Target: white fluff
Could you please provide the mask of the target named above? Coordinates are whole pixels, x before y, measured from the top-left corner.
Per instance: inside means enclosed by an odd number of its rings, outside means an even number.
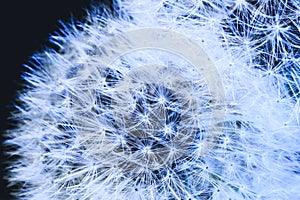
[[[114,3],[117,16],[113,17],[106,13],[100,13],[97,6],[90,12],[86,22],[63,29],[61,35],[52,35],[52,41],[60,47],[60,51],[49,50],[33,56],[37,65],[31,67],[32,72],[24,75],[29,87],[26,92],[20,95],[21,104],[14,116],[19,124],[17,129],[8,131],[7,146],[17,147],[9,153],[21,157],[11,165],[9,181],[23,186],[16,195],[20,199],[104,199],[136,200],[141,199],[208,199],[212,200],[237,199],[300,199],[300,113],[300,27],[299,22],[300,4],[295,0],[261,0],[254,3],[244,0],[226,0],[222,1],[198,0],[136,0],[118,1]],[[208,78],[195,71],[193,63],[173,52],[155,48],[135,49],[119,56],[108,65],[104,65],[106,55],[117,51],[123,41],[112,43],[110,39],[131,31],[165,29],[188,38],[206,53],[216,69]],[[212,86],[214,80],[220,86]],[[225,114],[216,117],[215,112]],[[220,89],[221,93],[210,88]],[[213,67],[204,66],[207,70]]]

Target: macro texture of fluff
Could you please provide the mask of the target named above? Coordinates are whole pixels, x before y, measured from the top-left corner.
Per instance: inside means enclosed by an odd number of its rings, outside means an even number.
[[[8,131],[7,145],[13,149],[8,154],[19,156],[9,169],[9,182],[20,187],[16,194],[19,199],[77,199],[130,200],[191,199],[216,200],[253,199],[300,199],[300,26],[300,3],[295,0],[219,0],[126,0],[114,2],[114,17],[96,6],[88,15],[86,21],[63,29],[61,35],[54,35],[50,38],[60,49],[56,51],[50,49],[34,56],[36,65],[30,67],[32,71],[24,76],[28,84],[27,90],[20,95],[20,104],[13,116],[18,122],[18,128]],[[142,36],[153,29],[173,31],[188,38],[200,47],[213,64],[205,67],[209,70],[215,68],[209,76],[203,77],[188,59],[161,48],[138,48],[119,56],[108,65],[103,62],[105,55],[117,51],[118,44],[109,42],[111,37],[135,30],[146,30]],[[182,52],[194,53],[182,45]],[[163,39],[152,37],[160,43]]]

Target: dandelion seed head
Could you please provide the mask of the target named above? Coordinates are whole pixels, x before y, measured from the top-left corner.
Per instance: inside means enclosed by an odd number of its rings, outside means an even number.
[[[129,0],[125,1],[115,1],[116,18],[97,6],[88,14],[87,21],[65,27],[59,35],[53,35],[50,40],[60,48],[58,51],[48,50],[33,57],[35,66],[28,67],[32,70],[23,76],[29,87],[20,97],[21,104],[13,115],[18,123],[17,129],[8,131],[7,145],[13,148],[9,153],[20,157],[10,166],[9,182],[22,185],[16,196],[20,199],[205,199],[299,199],[300,163],[299,140],[299,70],[299,25],[297,15],[300,9],[297,1],[260,1],[254,2],[242,0],[211,1]]]

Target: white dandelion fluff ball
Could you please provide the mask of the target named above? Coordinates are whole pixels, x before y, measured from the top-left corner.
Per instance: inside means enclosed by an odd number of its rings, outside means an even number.
[[[182,199],[216,200],[263,199],[300,199],[300,38],[300,4],[293,0],[262,0],[258,1],[236,0],[213,1],[207,0],[182,1],[170,0],[126,0],[114,2],[114,16],[100,6],[95,6],[83,22],[67,26],[62,30],[60,35],[53,35],[50,40],[59,47],[58,51],[50,49],[34,56],[36,65],[31,67],[31,72],[24,75],[29,88],[19,96],[20,104],[13,116],[18,123],[17,129],[7,131],[6,145],[11,149],[8,153],[19,157],[10,166],[8,179],[12,185],[21,186],[15,196],[20,199],[114,199],[127,200]]]

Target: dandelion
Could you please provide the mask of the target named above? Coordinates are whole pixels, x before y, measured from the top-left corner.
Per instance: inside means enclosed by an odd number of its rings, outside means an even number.
[[[86,21],[65,27],[59,35],[53,35],[50,40],[59,47],[58,51],[50,49],[34,56],[35,66],[29,67],[32,71],[24,76],[29,88],[19,97],[21,102],[13,116],[18,123],[17,129],[7,131],[7,146],[11,148],[9,154],[18,156],[9,169],[9,181],[14,185],[20,185],[20,190],[14,195],[20,199],[206,199],[299,199],[300,165],[300,130],[299,111],[300,79],[299,40],[300,32],[299,19],[300,5],[295,1],[281,0],[275,1],[269,0],[253,2],[242,0],[208,1],[189,1],[129,0],[114,2],[116,15],[112,16],[100,6],[96,6],[88,15]]]

